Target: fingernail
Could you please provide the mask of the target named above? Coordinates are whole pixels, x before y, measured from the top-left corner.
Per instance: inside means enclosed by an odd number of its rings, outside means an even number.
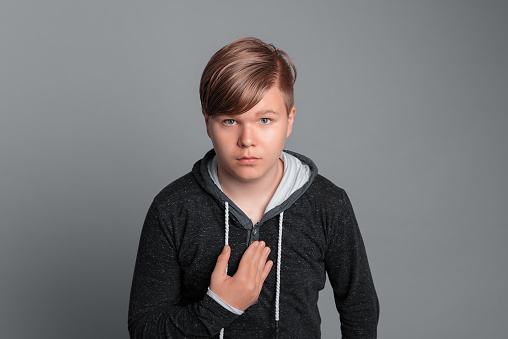
[[[264,250],[264,252],[268,254],[270,252],[270,248],[268,247],[267,246]]]
[[[255,241],[254,244],[254,246],[258,246],[259,245],[259,241]]]
[[[265,242],[263,241],[261,241],[260,244],[263,248],[265,246]]]
[[[227,253],[229,249],[229,246],[224,246],[222,253],[223,251],[223,253]]]

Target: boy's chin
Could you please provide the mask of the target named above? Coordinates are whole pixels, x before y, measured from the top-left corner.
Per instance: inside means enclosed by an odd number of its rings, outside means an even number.
[[[235,179],[241,182],[248,183],[252,183],[257,182],[263,177],[260,175],[241,175],[237,174],[236,176],[235,174]]]
[[[234,178],[239,181],[247,183],[256,182],[257,182],[263,178],[263,177],[267,174],[258,170],[260,169],[248,168],[243,168],[243,169],[236,171],[232,173]]]

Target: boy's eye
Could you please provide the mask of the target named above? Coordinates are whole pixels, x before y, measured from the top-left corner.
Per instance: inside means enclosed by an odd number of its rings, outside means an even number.
[[[228,126],[231,126],[236,124],[236,121],[233,119],[227,119],[223,121],[224,124]]]
[[[261,124],[266,124],[270,123],[271,119],[267,118],[261,118],[260,121]]]

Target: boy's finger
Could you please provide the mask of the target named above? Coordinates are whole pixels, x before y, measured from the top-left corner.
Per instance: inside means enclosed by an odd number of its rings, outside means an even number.
[[[269,260],[271,261],[266,262],[266,263],[262,272],[261,276],[260,285],[261,288],[264,283],[264,282],[267,277],[273,266],[273,261]]]
[[[257,264],[261,257],[264,249],[265,249],[266,245],[264,241],[259,241],[259,244],[255,251],[253,255],[252,261]]]
[[[255,254],[257,250],[259,245],[259,241],[253,241],[249,246],[242,256],[241,260],[240,261],[238,269],[235,275],[240,273],[240,275],[244,274],[248,275],[251,265],[252,259]]]
[[[254,279],[258,279],[258,282],[261,274],[262,269],[266,260],[266,258],[260,266],[260,263],[262,259],[263,253],[266,247],[265,248],[265,243],[264,241],[260,241],[257,249],[253,256],[251,264],[251,268],[249,272],[249,276]]]
[[[261,273],[264,269],[265,265],[267,261],[268,256],[271,250],[269,247],[265,246],[262,251],[258,264],[258,271],[261,275]]]
[[[218,256],[215,268],[214,269],[213,273],[218,273],[222,275],[226,275],[226,270],[228,263],[230,255],[230,247],[227,245],[225,245],[220,255]]]

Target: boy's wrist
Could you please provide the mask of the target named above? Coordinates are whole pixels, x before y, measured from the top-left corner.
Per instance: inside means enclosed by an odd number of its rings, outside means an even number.
[[[226,309],[233,313],[237,315],[242,315],[244,312],[230,305],[223,300],[218,296],[209,288],[208,287],[207,295],[209,296]]]

